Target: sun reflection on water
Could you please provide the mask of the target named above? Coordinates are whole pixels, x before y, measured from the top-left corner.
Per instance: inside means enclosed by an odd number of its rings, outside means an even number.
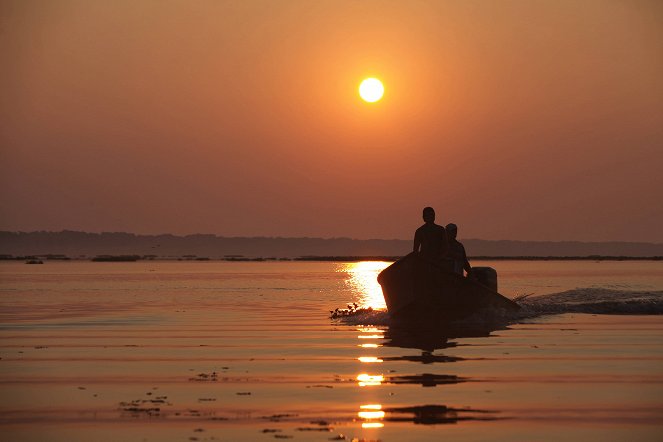
[[[385,336],[381,335],[359,335],[358,338],[361,339],[381,339]]]
[[[377,333],[375,332],[381,333],[382,331],[380,328],[376,327],[359,327],[357,330],[363,333]]]
[[[350,277],[346,282],[359,297],[357,303],[364,308],[371,307],[374,309],[386,309],[386,305],[383,296],[381,287],[377,281],[378,274],[391,264],[389,262],[375,261],[361,261],[363,262],[350,263],[344,264],[341,271],[347,272]]]
[[[368,356],[363,356],[358,358],[359,361],[365,363],[374,363],[383,362],[383,360],[376,357]]]
[[[360,406],[360,410],[357,416],[363,420],[362,424],[362,428],[381,428],[385,426],[380,420],[384,419],[385,415],[385,411],[382,411],[382,406],[379,404],[368,404]]]
[[[359,413],[358,411],[358,416],[363,419],[380,419],[384,417],[386,412],[382,411],[360,411]]]
[[[386,308],[381,288],[377,281],[377,275],[390,264],[383,262],[360,262],[358,263],[346,264],[343,271],[347,272],[351,277],[345,282],[352,288],[355,298],[355,302],[363,308],[384,309]],[[363,364],[381,364],[384,360],[375,355],[375,351],[383,345],[378,341],[384,339],[385,327],[365,325],[357,327],[359,343],[358,347],[365,349],[373,349],[369,355],[361,355],[356,359]],[[361,422],[361,428],[370,431],[378,431],[385,426],[383,422],[385,415],[381,404],[372,404],[361,405],[357,414]],[[371,374],[363,372],[356,376],[357,385],[366,391],[365,387],[374,387],[382,385],[385,380],[384,374]],[[370,367],[375,369],[380,366],[373,365]],[[370,369],[366,366],[362,369]]]
[[[371,375],[364,373],[358,375],[356,379],[360,387],[372,386],[376,386],[381,385],[384,380],[384,375]]]
[[[384,337],[383,330],[375,327],[361,327],[356,330],[364,334],[357,335],[358,339],[383,339]],[[372,347],[372,345],[367,344],[363,345],[367,347]],[[373,344],[376,346],[378,344]]]

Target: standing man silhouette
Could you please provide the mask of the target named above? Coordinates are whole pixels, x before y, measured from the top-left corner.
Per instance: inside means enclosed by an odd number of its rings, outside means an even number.
[[[415,233],[414,239],[413,252],[418,253],[421,257],[430,262],[439,263],[446,258],[448,250],[448,242],[447,233],[444,227],[435,224],[435,210],[431,207],[424,207],[422,216],[425,224],[418,228]]]

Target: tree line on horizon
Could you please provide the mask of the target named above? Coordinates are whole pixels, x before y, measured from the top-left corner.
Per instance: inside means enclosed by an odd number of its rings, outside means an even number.
[[[411,252],[412,241],[399,239],[303,238],[267,237],[226,237],[209,234],[198,234],[179,236],[169,234],[157,235],[143,235],[121,232],[92,233],[72,231],[50,232],[16,232],[0,231],[0,255],[25,256],[50,254],[71,257],[113,255],[132,255],[162,257],[184,257],[188,255],[214,258],[248,258],[267,257],[290,258],[315,257],[397,257]],[[499,257],[508,259],[514,257],[546,258],[577,257],[650,257],[663,256],[663,244],[634,242],[527,241],[463,239],[469,256],[489,258]]]

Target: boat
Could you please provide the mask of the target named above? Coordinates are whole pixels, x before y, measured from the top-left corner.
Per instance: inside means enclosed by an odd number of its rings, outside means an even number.
[[[497,310],[516,311],[521,308],[518,304],[497,292],[497,275],[493,268],[485,267],[473,269],[474,278],[468,278],[452,272],[441,263],[432,263],[424,259],[418,254],[413,252],[395,262],[380,273],[378,278],[389,313],[394,318],[434,318],[438,320],[451,320],[462,319],[481,311],[493,311]]]

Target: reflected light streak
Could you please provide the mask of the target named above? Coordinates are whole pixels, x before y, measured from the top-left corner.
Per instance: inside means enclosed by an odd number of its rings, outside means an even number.
[[[361,339],[381,339],[385,336],[381,335],[359,335],[358,338]]]
[[[384,418],[386,412],[382,411],[360,411],[359,413],[358,411],[358,416],[363,419],[380,419]]]
[[[365,373],[361,373],[363,374],[358,375],[356,379],[360,387],[381,385],[384,380],[384,375],[370,375]]]
[[[365,357],[359,357],[358,360],[363,363],[379,363],[383,362],[383,360],[376,357],[370,357],[363,356]]]
[[[366,404],[360,406],[360,410],[362,410],[358,412],[358,417],[366,421],[362,423],[362,428],[381,428],[385,425],[381,422],[375,422],[375,420],[380,420],[384,419],[386,413],[382,409],[381,404]]]
[[[346,282],[359,296],[358,302],[363,308],[370,307],[374,309],[386,309],[386,305],[383,296],[381,287],[377,281],[377,276],[382,270],[391,264],[387,262],[373,261],[362,261],[364,262],[350,263],[345,265],[344,271],[349,273],[350,277]]]
[[[382,333],[382,330],[376,327],[361,327],[357,329],[357,330],[363,333]]]
[[[380,345],[372,343],[366,343],[364,344],[360,344],[359,347],[366,348],[378,348]]]

